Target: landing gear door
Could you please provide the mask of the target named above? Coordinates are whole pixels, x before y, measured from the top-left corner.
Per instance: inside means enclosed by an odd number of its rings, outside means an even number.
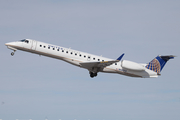
[[[32,39],[32,44],[31,48],[32,50],[36,50],[37,42],[33,40]]]

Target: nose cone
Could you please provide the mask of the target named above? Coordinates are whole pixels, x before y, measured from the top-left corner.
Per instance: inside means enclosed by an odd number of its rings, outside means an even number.
[[[10,46],[15,45],[15,42],[8,42],[10,43],[5,43],[6,46]]]

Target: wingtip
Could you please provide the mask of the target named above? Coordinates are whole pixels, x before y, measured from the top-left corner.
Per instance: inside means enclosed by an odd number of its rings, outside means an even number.
[[[124,53],[116,60],[119,60],[120,61],[124,55],[126,53]]]

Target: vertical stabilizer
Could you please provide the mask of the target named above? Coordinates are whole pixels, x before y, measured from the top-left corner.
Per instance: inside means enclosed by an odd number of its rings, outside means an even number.
[[[165,56],[158,55],[160,56],[158,56],[149,63],[148,64],[147,66],[146,64],[146,68],[158,73],[159,74],[162,70],[166,63],[169,59],[172,59],[176,56],[171,55]]]

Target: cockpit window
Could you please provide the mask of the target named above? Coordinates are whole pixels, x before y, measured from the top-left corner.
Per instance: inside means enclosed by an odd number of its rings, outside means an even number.
[[[19,41],[23,42],[28,43],[29,43],[29,41],[25,39]]]
[[[19,41],[24,42],[25,42],[25,39]]]
[[[27,40],[25,40],[25,43],[29,43],[29,41]]]

